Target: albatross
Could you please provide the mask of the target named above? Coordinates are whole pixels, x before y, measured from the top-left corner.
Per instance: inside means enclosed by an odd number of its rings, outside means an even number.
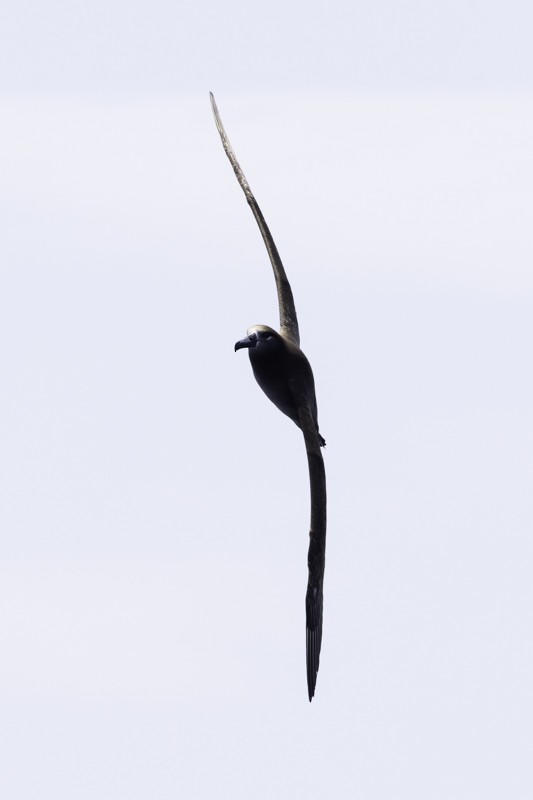
[[[323,585],[325,562],[326,524],[326,484],[324,463],[321,449],[326,444],[319,431],[314,379],[310,363],[300,348],[299,326],[292,291],[275,243],[261,211],[235,155],[221,120],[213,94],[209,93],[216,125],[225,151],[261,232],[273,269],[278,298],[280,322],[279,332],[266,325],[255,325],[248,328],[246,337],[236,342],[235,351],[247,348],[255,379],[268,398],[302,430],[306,449],[309,470],[311,510],[308,558],[308,580],[305,603],[306,611],[306,661],[308,696],[310,702],[314,696],[320,657],[323,617]]]

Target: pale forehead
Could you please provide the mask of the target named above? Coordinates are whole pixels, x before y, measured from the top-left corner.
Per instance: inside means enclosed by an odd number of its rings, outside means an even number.
[[[254,325],[248,328],[247,333],[249,335],[255,332],[261,332],[276,333],[273,329],[266,325],[258,324],[259,325]]]

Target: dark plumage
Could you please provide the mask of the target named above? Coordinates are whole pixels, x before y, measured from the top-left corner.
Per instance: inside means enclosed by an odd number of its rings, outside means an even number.
[[[325,561],[326,523],[326,485],[324,464],[320,448],[326,444],[319,432],[314,381],[311,365],[299,346],[299,329],[292,291],[274,241],[248,183],[238,163],[220,118],[214,97],[210,94],[215,121],[226,153],[259,227],[272,264],[277,289],[280,318],[280,333],[265,325],[256,325],[248,329],[247,336],[235,344],[235,350],[247,347],[255,378],[267,397],[303,431],[307,454],[310,480],[311,508],[310,539],[308,557],[309,576],[306,597],[306,650],[308,694],[310,702],[314,695],[321,648],[323,611],[323,584]]]

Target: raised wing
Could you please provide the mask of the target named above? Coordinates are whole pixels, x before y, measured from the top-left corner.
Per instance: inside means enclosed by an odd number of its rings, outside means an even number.
[[[211,104],[216,124],[224,149],[259,227],[262,236],[272,265],[277,289],[279,308],[281,333],[290,337],[299,345],[299,331],[296,311],[292,291],[276,246],[262,213],[236,157],[221,120],[213,94],[210,92]]]
[[[300,424],[304,435],[309,469],[311,506],[310,537],[308,556],[308,582],[306,596],[306,654],[308,695],[310,702],[314,695],[318,671],[322,637],[323,607],[323,584],[325,565],[325,559],[327,508],[325,468],[320,446],[320,440],[311,414],[306,405],[300,408],[299,414]]]

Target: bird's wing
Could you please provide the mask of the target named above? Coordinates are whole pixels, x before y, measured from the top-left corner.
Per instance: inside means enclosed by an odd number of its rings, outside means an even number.
[[[321,451],[319,437],[311,413],[306,404],[299,407],[299,420],[304,435],[309,469],[311,505],[310,538],[308,556],[308,581],[306,597],[306,648],[307,678],[309,701],[311,701],[314,695],[319,663],[322,635],[323,609],[323,584],[325,565],[326,527],[326,482],[324,462]]]
[[[281,332],[290,337],[299,345],[299,330],[295,306],[292,291],[280,257],[272,236],[266,222],[236,157],[221,120],[213,94],[210,93],[211,104],[216,124],[224,149],[259,227],[262,236],[272,265],[277,289],[279,307]]]

